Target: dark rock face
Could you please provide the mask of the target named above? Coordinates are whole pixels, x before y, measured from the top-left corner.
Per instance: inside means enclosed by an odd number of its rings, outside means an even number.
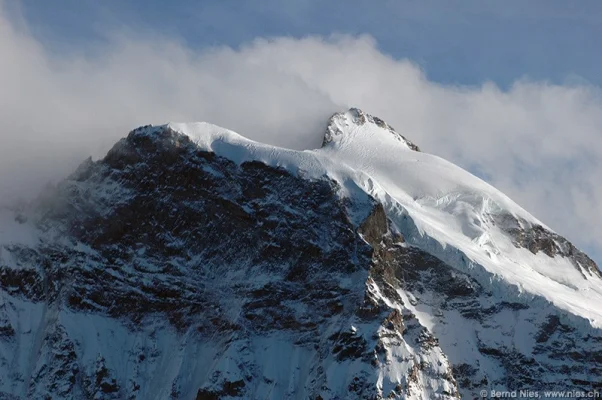
[[[550,257],[561,256],[569,259],[578,271],[585,277],[590,276],[594,276],[602,278],[602,273],[594,261],[565,238],[555,233],[548,230],[540,225],[532,225],[525,221],[517,219],[513,216],[505,214],[495,216],[496,224],[513,238],[515,246],[525,248],[535,254],[542,252]]]
[[[551,257],[558,255],[569,258],[575,267],[583,274],[594,275],[602,277],[600,270],[594,261],[565,238],[555,233],[551,232],[540,226],[535,226],[529,229],[521,231],[512,231],[516,240],[516,244],[520,246],[528,249],[535,254],[541,251]]]
[[[409,254],[426,254],[417,249],[407,246],[402,235],[391,230],[383,208],[379,203],[357,230],[372,247],[372,265],[363,307],[358,310],[358,316],[365,320],[377,320],[382,328],[379,332],[376,350],[376,363],[390,364],[392,358],[391,349],[400,346],[410,349],[408,357],[413,360],[405,371],[405,381],[394,388],[388,395],[392,398],[403,396],[411,397],[425,388],[420,382],[425,379],[438,382],[439,388],[429,388],[433,395],[445,398],[459,398],[458,387],[447,358],[440,347],[438,339],[426,328],[412,312],[398,291],[405,287],[405,275],[414,272],[419,265],[405,262]],[[420,361],[424,356],[438,359],[436,366],[427,361]],[[434,262],[442,263],[435,258],[427,255],[428,259],[423,264]],[[390,303],[395,304],[397,308],[391,309]]]
[[[45,364],[40,364],[38,368],[33,371],[32,379],[35,381],[48,381],[53,382],[47,389],[51,397],[64,398],[69,396],[72,392],[80,371],[79,367],[74,343],[69,339],[65,330],[61,325],[56,325],[53,330],[48,333],[44,340],[42,349],[47,349],[48,357]],[[31,387],[29,393],[30,398],[35,398],[41,394],[35,390],[35,387]]]
[[[336,184],[328,181],[309,182],[258,162],[249,162],[238,165],[209,153],[198,151],[187,137],[165,130],[151,136],[133,132],[111,150],[103,161],[85,165],[48,197],[53,201],[40,199],[40,209],[45,211],[40,222],[43,226],[58,221],[65,234],[86,245],[94,252],[92,268],[76,255],[67,256],[70,262],[49,272],[58,279],[67,274],[72,281],[70,288],[61,289],[71,309],[82,311],[101,311],[112,317],[127,317],[137,324],[149,313],[165,313],[178,329],[185,330],[202,314],[211,325],[198,327],[203,331],[211,330],[213,324],[236,329],[240,323],[257,330],[315,328],[316,320],[330,317],[349,290],[337,286],[331,274],[349,274],[366,269],[369,262],[369,247],[358,238],[336,193]],[[232,285],[233,294],[244,297],[243,318],[236,322],[221,321],[219,315],[206,315],[217,306],[210,283],[220,276],[237,275],[241,286]],[[92,193],[106,187],[118,187],[124,198],[105,209],[97,203],[101,193]],[[303,302],[307,309],[302,315],[292,312],[285,302]],[[270,274],[263,285],[245,278],[255,274]],[[306,295],[309,289],[315,296],[309,300]],[[64,255],[66,249],[54,249]]]
[[[242,394],[242,390],[245,386],[244,380],[238,380],[240,381],[232,382],[228,381],[224,382],[222,389],[219,391],[213,391],[201,389],[197,392],[196,400],[218,400],[224,397],[237,397]]]

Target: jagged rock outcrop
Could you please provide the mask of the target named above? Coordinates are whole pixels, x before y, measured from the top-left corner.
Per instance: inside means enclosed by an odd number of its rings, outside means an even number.
[[[331,118],[327,127],[323,141],[323,146],[324,146],[333,141],[336,136],[343,135],[344,129],[341,125],[347,125],[346,120],[346,116],[351,116],[353,123],[358,126],[362,126],[368,122],[388,131],[395,138],[406,145],[412,150],[416,151],[420,151],[419,147],[397,132],[393,128],[380,118],[365,113],[361,110],[356,108],[352,108],[346,113],[335,113]]]

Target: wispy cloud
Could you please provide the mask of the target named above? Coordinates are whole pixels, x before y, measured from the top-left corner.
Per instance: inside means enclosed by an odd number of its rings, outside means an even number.
[[[562,86],[530,81],[517,81],[506,91],[491,83],[476,87],[446,86],[429,81],[414,63],[384,55],[370,36],[346,36],[260,39],[237,49],[220,47],[199,51],[164,36],[142,37],[124,33],[113,35],[106,45],[86,49],[86,53],[53,55],[19,24],[0,11],[0,124],[0,193],[7,195],[30,193],[46,180],[62,177],[89,153],[99,156],[117,139],[139,124],[203,120],[227,127],[256,140],[298,149],[318,147],[327,117],[332,113],[353,105],[380,116],[427,151],[437,154],[479,173],[557,231],[583,245],[602,249],[602,124],[602,93],[599,88],[585,85]]]

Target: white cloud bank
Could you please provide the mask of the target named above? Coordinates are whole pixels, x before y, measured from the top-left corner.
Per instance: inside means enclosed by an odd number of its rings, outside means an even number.
[[[560,233],[584,247],[602,249],[602,93],[599,88],[583,86],[559,86],[538,82],[518,81],[506,92],[489,83],[476,87],[443,86],[428,80],[416,65],[406,60],[395,60],[380,52],[371,37],[313,37],[302,39],[280,38],[255,41],[239,49],[217,48],[198,52],[167,38],[155,37],[147,38],[125,34],[113,36],[105,46],[89,49],[83,54],[53,54],[43,47],[25,28],[3,13],[0,8],[0,195],[12,197],[29,193],[42,182],[62,177],[90,153],[100,156],[110,145],[136,126],[174,121],[207,121],[230,128],[256,140],[297,149],[318,147],[328,115],[354,105],[382,118],[427,151],[434,153],[480,174]]]

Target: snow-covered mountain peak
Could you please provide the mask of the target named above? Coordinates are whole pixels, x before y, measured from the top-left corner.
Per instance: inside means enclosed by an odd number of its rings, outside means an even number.
[[[101,161],[86,160],[77,171],[26,208],[0,212],[0,399],[271,399],[306,398],[315,400],[396,398],[410,400],[476,398],[482,390],[599,390],[602,367],[602,277],[593,261],[496,189],[452,163],[416,149],[386,123],[355,108],[331,117],[322,149],[297,151],[255,142],[229,130],[207,123],[175,123],[137,128],[117,143]]]
[[[310,151],[295,151],[252,141],[232,131],[207,123],[172,123],[157,127],[145,126],[132,131],[126,140],[129,145],[123,147],[118,144],[107,156],[109,163],[114,153],[131,161],[152,146],[153,151],[166,147],[211,152],[240,164],[255,161],[310,179],[329,178],[339,183],[341,196],[351,198],[368,195],[384,205],[388,217],[400,231],[411,229],[406,225],[411,220],[413,244],[452,264],[458,255],[462,260],[463,268],[472,269],[476,265],[485,270],[484,281],[495,275],[520,291],[546,298],[561,307],[590,318],[598,326],[602,325],[602,312],[591,308],[586,304],[593,298],[602,300],[599,270],[593,261],[494,187],[455,165],[434,155],[413,150],[415,146],[380,119],[352,107],[347,112],[334,114],[329,121],[322,148]],[[171,151],[162,160],[172,162]],[[364,213],[360,211],[358,223]]]
[[[350,108],[349,111],[336,113],[329,120],[325,134],[323,146],[327,146],[330,142],[335,142],[339,140],[350,140],[359,135],[366,135],[372,137],[377,140],[379,136],[391,136],[403,144],[403,147],[416,151],[421,151],[416,145],[394,130],[390,125],[381,119],[366,113],[358,108]]]

